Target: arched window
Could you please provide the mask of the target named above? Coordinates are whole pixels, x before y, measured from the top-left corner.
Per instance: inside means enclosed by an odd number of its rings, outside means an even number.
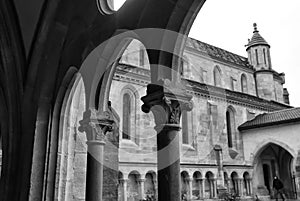
[[[234,110],[230,107],[229,107],[226,112],[226,117],[227,133],[228,143],[228,147],[231,148],[233,147],[234,136],[235,130],[235,123]]]
[[[122,134],[122,138],[130,140],[130,136],[131,118],[131,98],[129,94],[127,93],[126,92],[123,96],[123,119]]]
[[[241,79],[241,89],[243,93],[247,93],[248,92],[247,79],[246,75],[244,74],[242,74]]]
[[[214,86],[221,87],[221,71],[219,67],[217,65],[214,69],[213,74],[214,82]]]

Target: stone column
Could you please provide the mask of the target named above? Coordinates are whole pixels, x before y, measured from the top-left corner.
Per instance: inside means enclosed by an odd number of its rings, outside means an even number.
[[[213,180],[212,178],[213,188],[213,198],[217,198],[218,197],[217,192],[217,180],[215,177]]]
[[[244,195],[244,191],[243,182],[243,178],[239,178],[238,181],[239,190],[239,194],[242,198]]]
[[[157,181],[156,177],[153,181],[155,192],[155,198],[157,201],[158,197],[158,188]]]
[[[157,156],[158,176],[157,174],[158,182],[158,201],[180,201],[181,197],[180,186],[180,150],[179,141],[180,119],[182,110],[191,110],[193,105],[190,101],[192,97],[187,95],[185,89],[177,83],[172,83],[168,80],[162,80],[155,84],[149,84],[147,87],[147,95],[141,99],[144,103],[142,110],[147,113],[151,110],[154,116],[156,125],[155,129],[157,132]]]
[[[252,184],[252,180],[250,177],[249,182],[249,195],[252,196],[253,194],[253,188]]]
[[[192,199],[193,195],[192,192],[193,188],[192,183],[193,179],[189,178],[187,178],[188,185],[189,187],[189,191],[187,197],[188,195],[188,199]]]
[[[204,178],[200,180],[201,184],[201,198],[205,198],[205,178]]]
[[[102,201],[103,181],[103,152],[105,143],[104,141],[105,135],[107,132],[112,130],[112,126],[114,122],[110,113],[106,112],[100,114],[96,111],[86,110],[88,111],[84,112],[83,118],[80,122],[79,132],[85,132],[87,136],[87,142],[88,148],[87,159],[86,182],[86,200],[91,201]]]
[[[127,184],[128,180],[126,179],[120,179],[119,181],[120,183],[121,197],[120,201],[127,201]]]
[[[142,201],[145,197],[144,189],[144,185],[145,179],[140,179],[138,180],[139,190],[139,196]]]
[[[213,180],[211,179],[209,179],[210,191],[210,198],[213,198],[214,196],[214,187]]]
[[[233,188],[236,194],[239,195],[239,190],[238,183],[238,179],[236,178],[234,178],[232,182],[233,184]]]

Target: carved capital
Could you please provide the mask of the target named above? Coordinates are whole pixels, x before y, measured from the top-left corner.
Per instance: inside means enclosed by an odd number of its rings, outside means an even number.
[[[101,113],[95,110],[90,110],[85,111],[83,115],[83,120],[79,121],[80,127],[77,129],[81,132],[85,132],[87,136],[87,140],[90,141],[104,141],[106,133],[112,131],[114,122],[111,112],[112,111],[106,111]]]
[[[142,106],[142,111],[146,113],[153,112],[155,119],[156,125],[176,124],[180,123],[181,112],[184,110],[190,111],[193,107],[193,104],[191,100],[192,96],[187,95],[186,91],[181,84],[172,83],[168,80],[164,80],[156,84],[149,84],[147,87],[147,95],[141,98],[144,103]]]

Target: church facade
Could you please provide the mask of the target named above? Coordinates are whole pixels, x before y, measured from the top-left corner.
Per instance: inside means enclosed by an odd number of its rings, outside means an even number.
[[[255,24],[254,34],[247,47],[248,58],[243,57],[188,37],[182,61],[181,77],[189,94],[193,96],[194,110],[182,114],[180,138],[181,158],[181,193],[185,195],[188,200],[208,199],[217,198],[219,189],[223,187],[245,198],[249,198],[255,195],[264,196],[271,194],[271,186],[272,178],[275,174],[268,176],[267,187],[262,179],[264,174],[261,166],[255,166],[253,158],[249,157],[248,148],[252,142],[238,130],[238,126],[252,119],[257,115],[290,108],[287,91],[283,86],[285,81],[284,73],[278,74],[272,67],[270,53],[270,46],[259,33]],[[142,103],[140,99],[146,94],[146,85],[150,82],[149,65],[144,48],[138,41],[133,41],[128,47],[120,60],[112,83],[110,97],[113,107],[119,115],[119,138],[120,142],[119,163],[119,200],[137,200],[147,197],[156,197],[157,181],[156,183],[157,161],[156,132],[153,128],[153,115],[143,113],[140,109]],[[291,178],[287,183],[290,190],[289,196],[293,198]],[[273,161],[270,167],[274,170],[276,165],[278,173],[278,164]]]

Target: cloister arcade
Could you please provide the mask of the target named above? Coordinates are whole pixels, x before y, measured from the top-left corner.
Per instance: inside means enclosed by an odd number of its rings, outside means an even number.
[[[151,170],[145,173],[141,173],[135,170],[125,174],[119,171],[119,194],[118,201],[137,201],[143,197],[144,198],[148,196],[151,197],[157,198],[157,177],[155,172]],[[192,172],[183,170],[181,172],[181,187],[182,199],[186,198],[188,200],[216,199],[218,198],[217,191],[217,179],[215,174],[208,170],[205,172],[196,171]],[[230,193],[234,193],[238,196],[245,198],[252,196],[252,180],[249,173],[247,171],[243,172],[239,175],[234,171],[232,171],[230,180],[225,177],[225,184],[228,188]],[[225,176],[228,173],[224,173]]]

